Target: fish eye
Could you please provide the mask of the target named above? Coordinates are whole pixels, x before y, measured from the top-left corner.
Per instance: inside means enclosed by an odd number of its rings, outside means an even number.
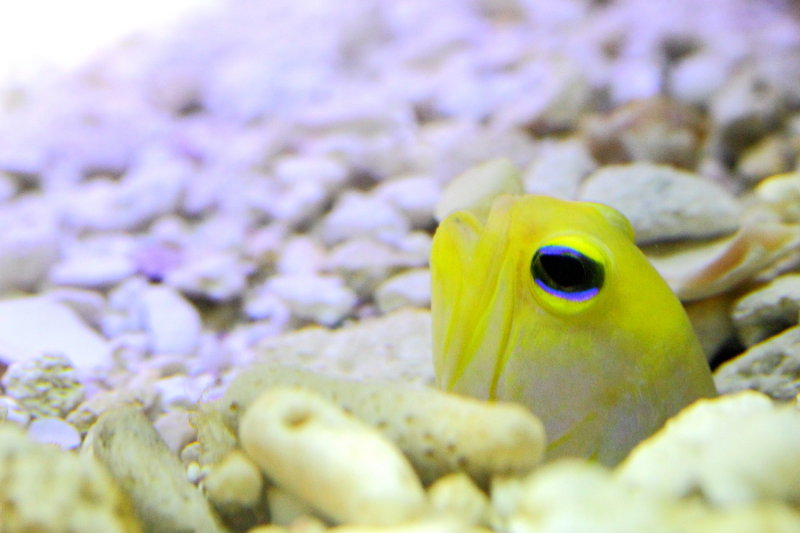
[[[570,247],[555,245],[546,245],[538,249],[534,255],[531,264],[531,273],[536,284],[544,291],[559,298],[572,301],[585,301],[595,297],[604,283],[604,270],[602,264],[588,256]]]

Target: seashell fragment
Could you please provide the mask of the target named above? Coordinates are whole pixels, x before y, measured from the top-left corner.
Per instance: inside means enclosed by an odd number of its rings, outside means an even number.
[[[800,243],[800,225],[790,225],[771,222],[758,223],[745,221],[741,229],[732,236],[708,242],[654,246],[644,249],[650,261],[682,300],[697,300],[725,292],[753,278],[758,272],[789,253]]]

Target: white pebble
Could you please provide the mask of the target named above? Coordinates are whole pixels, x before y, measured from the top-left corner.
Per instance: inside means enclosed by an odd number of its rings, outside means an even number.
[[[141,296],[141,305],[142,321],[150,340],[150,348],[153,353],[162,354],[174,353],[179,354],[192,354],[197,348],[202,327],[202,321],[195,307],[179,293],[170,287],[166,286],[151,286],[146,289]]]
[[[266,285],[267,289],[283,299],[294,314],[299,318],[330,326],[337,324],[352,312],[357,302],[357,296],[339,277],[328,275],[279,275],[271,278]]]
[[[74,426],[58,418],[50,417],[44,417],[33,420],[28,427],[28,436],[36,442],[54,444],[64,449],[72,449],[78,447],[81,442],[80,434]]]
[[[321,232],[324,242],[329,245],[335,244],[349,238],[374,236],[380,239],[399,234],[407,233],[410,229],[408,220],[396,209],[383,199],[354,192],[350,192],[342,196],[334,208],[324,219]]]
[[[426,307],[430,305],[430,273],[428,269],[412,269],[391,277],[377,287],[375,294],[375,300],[381,312],[386,313],[404,306]]]
[[[435,179],[428,176],[421,175],[419,176],[410,176],[396,177],[376,188],[373,194],[378,198],[382,199],[402,212],[410,221],[414,228],[422,228],[432,224],[435,205],[440,193],[440,187]]]
[[[86,325],[69,307],[49,300],[43,297],[26,297],[0,301],[0,360],[8,363],[30,359],[44,353],[63,353],[77,369],[87,370],[110,363],[110,352],[108,343],[95,331]]]
[[[306,236],[298,236],[290,239],[285,245],[281,251],[276,264],[276,269],[279,274],[315,274],[321,270],[325,259],[325,250],[316,240]]]

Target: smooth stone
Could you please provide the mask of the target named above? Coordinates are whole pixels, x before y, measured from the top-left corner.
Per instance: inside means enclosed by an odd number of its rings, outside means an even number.
[[[580,192],[579,199],[607,204],[619,210],[629,219],[635,230],[637,244],[642,244],[680,239],[704,239],[732,233],[738,228],[741,209],[735,197],[723,188],[692,173],[679,170],[667,166],[648,163],[632,163],[625,165],[612,165],[601,168],[586,179]]]
[[[192,483],[188,481],[182,464],[161,439],[156,431],[141,411],[133,406],[122,406],[105,411],[88,432],[82,450],[82,455],[92,457],[105,464],[112,476],[131,499],[136,513],[146,531],[157,533],[176,533],[184,531],[201,531],[211,533],[222,533],[226,531],[219,523],[208,502]]]
[[[240,510],[254,507],[261,501],[264,482],[262,474],[259,469],[242,451],[237,449],[230,452],[218,463],[213,466],[205,479],[203,484],[209,499],[217,508]]]
[[[283,246],[278,254],[275,267],[277,272],[281,274],[316,274],[323,268],[326,257],[326,252],[322,245],[312,238],[307,236],[296,236],[289,239]]]
[[[54,444],[63,449],[73,449],[78,447],[81,443],[81,437],[76,428],[67,422],[58,418],[50,417],[41,417],[33,420],[28,427],[28,436],[34,441],[45,444]]]
[[[0,301],[0,360],[8,363],[27,360],[45,353],[63,353],[77,369],[83,371],[105,366],[111,363],[109,344],[95,331],[82,322],[77,314],[68,307],[43,297],[23,297]]]
[[[122,281],[136,272],[136,265],[130,257],[109,255],[99,253],[84,252],[72,254],[53,266],[49,273],[49,281],[55,285],[96,289],[101,289],[110,287]]]
[[[146,288],[141,294],[140,309],[143,325],[148,335],[151,351],[155,354],[179,354],[190,355],[194,353],[198,346],[202,329],[202,321],[198,311],[188,300],[173,288],[163,285],[153,285]]]

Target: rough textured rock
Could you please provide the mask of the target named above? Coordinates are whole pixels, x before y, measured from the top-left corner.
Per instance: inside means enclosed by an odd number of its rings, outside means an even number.
[[[599,465],[590,461],[564,460],[546,465],[525,479],[498,480],[492,495],[493,506],[497,514],[493,526],[497,529],[526,533],[559,533],[564,531],[594,533],[613,533],[623,531],[647,531],[661,533],[684,531],[695,533],[715,533],[719,532],[754,533],[762,531],[789,533],[800,527],[800,515],[793,507],[774,501],[746,503],[730,508],[716,508],[692,499],[664,498],[645,489],[633,486]]]
[[[545,143],[528,167],[524,171],[522,176],[525,192],[532,194],[541,194],[566,199],[572,199],[576,197],[581,181],[596,168],[597,164],[592,157],[586,144],[582,139],[575,137],[569,139]]]
[[[430,315],[428,311],[407,309],[395,312],[383,317],[366,319],[349,327],[333,331],[317,327],[307,328],[263,340],[255,346],[256,362],[295,366],[330,375],[358,377],[366,379],[389,379],[404,382],[433,383],[433,372],[431,348]]]
[[[296,370],[265,365],[252,365],[235,379],[217,405],[229,427],[236,428],[240,416],[257,397],[271,387],[288,385],[308,388],[332,401],[365,422],[377,428],[404,451],[425,483],[450,472],[462,470],[484,485],[492,475],[520,475],[529,471],[542,459],[545,445],[545,435],[541,421],[525,408],[517,404],[502,402],[487,402],[427,388],[406,386],[389,382],[360,382],[326,377]]]
[[[49,445],[34,443],[12,424],[0,422],[0,528],[5,533],[27,533],[37,531],[52,533],[67,533],[79,531],[90,533],[138,533],[145,531],[139,525],[127,496],[119,488],[102,464],[89,457],[79,457]]]
[[[685,497],[696,494],[715,506],[726,508],[749,505],[760,501],[777,500],[796,506],[800,499],[800,414],[794,406],[776,404],[765,395],[750,391],[709,400],[700,400],[669,421],[663,429],[637,446],[618,468],[618,477],[626,483],[665,497]]]
[[[82,449],[83,454],[96,458],[105,465],[122,488],[130,497],[136,513],[146,531],[156,533],[177,533],[187,531],[224,532],[208,503],[195,486],[188,482],[183,467],[178,458],[168,449],[155,430],[138,408],[128,406],[111,409],[103,413],[88,433]]]
[[[425,493],[411,466],[397,448],[377,431],[313,392],[295,387],[276,387],[265,392],[248,406],[239,423],[240,440],[246,453],[276,483],[302,498],[325,515],[340,523],[387,525],[399,523],[419,517],[426,509]]]
[[[734,232],[739,227],[739,217],[741,210],[734,196],[719,186],[692,173],[679,170],[667,166],[648,163],[633,163],[626,165],[610,165],[595,172],[586,179],[580,192],[579,199],[607,204],[621,211],[630,221],[636,233],[636,243],[640,244],[689,238],[694,239],[716,237]]]
[[[15,399],[31,413],[40,416],[64,416],[77,406],[82,400],[84,396],[84,388],[71,364],[65,357],[57,355],[45,355],[34,359],[12,364],[2,377],[2,384],[7,395]]]
[[[715,373],[715,382],[720,393],[730,393],[747,389],[758,390],[778,400],[792,400],[800,391],[800,326],[796,326],[752,346],[742,354],[720,366]]]
[[[768,284],[751,292],[735,301],[732,310],[732,318],[737,330],[739,337],[746,346],[750,346],[767,338],[789,327],[797,325],[800,311],[800,274],[786,274],[775,279]]]

